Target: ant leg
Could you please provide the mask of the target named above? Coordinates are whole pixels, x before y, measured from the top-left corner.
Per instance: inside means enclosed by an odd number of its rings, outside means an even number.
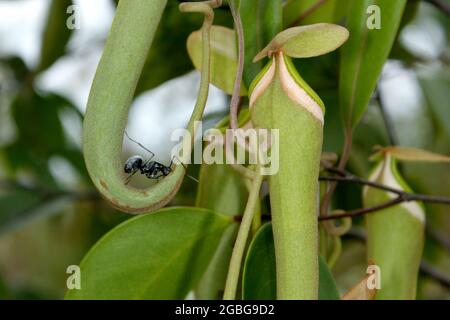
[[[199,183],[199,180],[188,174],[187,173],[187,167],[179,158],[174,155],[170,164],[169,167],[170,169],[172,166],[175,158],[176,159],[179,161],[179,162],[183,167],[185,170],[187,178],[188,177],[194,181],[198,183]]]
[[[171,162],[169,166],[169,168],[171,168],[174,162],[174,159],[177,159],[180,165],[181,164],[185,170],[187,170],[187,166],[176,156],[174,155],[172,158]]]
[[[138,145],[145,150],[151,154],[151,158],[147,161],[151,161],[149,160],[152,159],[155,155],[154,153],[137,141],[131,138],[128,134],[126,130],[125,129],[125,134],[128,139]]]
[[[137,169],[133,171],[125,180],[125,185],[129,185],[128,184],[131,180],[131,179],[139,170]]]

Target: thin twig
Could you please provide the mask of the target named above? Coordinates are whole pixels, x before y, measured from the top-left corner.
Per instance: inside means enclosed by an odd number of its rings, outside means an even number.
[[[356,217],[383,210],[404,202],[419,201],[430,203],[436,203],[450,205],[450,198],[446,197],[429,195],[415,194],[407,192],[360,178],[347,173],[338,169],[332,170],[341,174],[340,176],[322,176],[318,179],[321,181],[342,182],[349,182],[371,187],[375,188],[396,194],[396,198],[382,204],[376,206],[349,211],[342,214],[327,216],[320,216],[318,221],[323,221],[339,219],[350,217]]]
[[[420,201],[429,203],[433,203],[446,204],[450,205],[450,198],[441,196],[427,195],[419,194],[415,194],[407,192],[374,182],[366,180],[356,176],[350,175],[348,176],[322,176],[318,179],[321,181],[330,181],[349,182],[372,187],[378,189],[390,192],[395,194],[402,198],[403,202],[416,201]]]
[[[410,193],[374,182],[363,179],[359,177],[348,174],[338,169],[330,168],[329,171],[339,172],[342,175],[336,176],[320,176],[318,181],[343,182],[349,182],[371,187],[393,193],[397,195],[397,197],[391,200],[376,206],[358,209],[339,214],[328,216],[320,216],[318,221],[324,221],[340,219],[350,217],[356,217],[383,210],[404,202],[419,201],[428,203],[432,203],[450,205],[450,198],[441,196],[417,194]]]
[[[319,217],[319,221],[326,221],[339,219],[346,218],[351,218],[364,215],[386,209],[401,203],[405,200],[400,197],[398,197],[394,199],[382,204],[376,206],[348,211],[342,214],[341,214],[326,216]]]

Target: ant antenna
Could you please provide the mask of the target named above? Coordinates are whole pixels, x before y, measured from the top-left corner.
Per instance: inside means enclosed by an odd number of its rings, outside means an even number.
[[[138,145],[145,150],[151,154],[152,155],[151,159],[152,158],[156,155],[154,153],[147,148],[137,141],[131,138],[128,134],[126,130],[125,129],[125,134],[128,139]]]

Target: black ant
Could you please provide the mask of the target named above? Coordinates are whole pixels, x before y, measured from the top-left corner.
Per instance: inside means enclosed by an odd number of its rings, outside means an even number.
[[[124,168],[124,172],[131,174],[126,178],[125,184],[128,184],[133,176],[138,172],[145,175],[148,178],[153,180],[154,179],[159,181],[159,179],[168,175],[172,172],[172,166],[174,162],[175,156],[173,158],[169,166],[167,166],[161,163],[156,161],[152,161],[155,155],[155,154],[140,143],[133,139],[128,135],[127,131],[124,132],[127,138],[138,145],[152,155],[146,162],[142,157],[137,155],[129,158],[125,163]],[[192,176],[188,175],[188,177],[197,182],[199,181]],[[183,163],[179,161],[183,166],[185,170],[187,169]]]

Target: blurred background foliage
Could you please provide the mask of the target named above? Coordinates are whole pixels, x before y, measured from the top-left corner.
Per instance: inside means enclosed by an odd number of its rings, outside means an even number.
[[[40,50],[33,47],[26,49],[36,51],[39,59],[29,59],[25,51],[5,49],[6,38],[19,45],[26,40],[18,28],[0,24],[0,299],[36,298],[62,298],[66,288],[66,266],[77,264],[93,243],[107,231],[130,216],[117,212],[102,201],[91,184],[84,165],[80,144],[82,122],[86,99],[77,82],[89,87],[102,45],[107,36],[107,28],[90,38],[75,41],[80,30],[72,31],[65,27],[68,16],[66,10],[72,0],[0,0],[0,17],[7,15],[8,8],[22,4],[21,10],[31,10],[38,1],[45,12],[41,27],[25,23],[26,28],[35,28]],[[348,169],[359,176],[367,177],[371,164],[367,159],[372,154],[374,146],[394,144],[422,148],[450,156],[450,17],[427,1],[409,0],[399,35],[369,107],[356,131]],[[166,123],[176,122],[171,116],[180,111],[189,112],[196,95],[198,79],[186,51],[186,40],[189,34],[201,26],[201,16],[179,14],[178,1],[170,0],[164,15],[136,92],[138,100],[148,95],[143,104],[153,105],[151,113],[139,111],[139,117],[150,117],[157,112]],[[418,299],[450,299],[450,207],[427,204],[427,238],[418,294]],[[324,151],[340,153],[343,143],[343,132],[338,103],[339,52],[318,58],[295,61],[298,71],[323,99],[327,107]],[[365,269],[365,248],[362,239],[362,220],[355,219],[353,230],[344,238],[343,253],[333,270],[340,290],[344,292],[361,278]],[[172,204],[198,205],[220,211],[217,207],[232,206],[233,214],[239,214],[245,197],[245,187],[233,188],[233,173],[228,173],[231,187],[211,184],[201,194],[222,194],[218,201],[207,203],[208,196],[196,198],[197,184],[187,179]],[[450,170],[448,165],[404,164],[400,170],[417,193],[450,196]],[[305,18],[297,21],[314,1],[304,0],[304,7],[292,8],[284,19],[286,27],[293,23],[342,22],[347,1],[330,0],[328,4]],[[361,208],[361,187],[349,184],[340,184],[333,200],[333,206],[343,209]],[[210,127],[227,114],[228,96],[214,89],[210,96],[210,108],[205,120]],[[109,25],[115,4],[112,0],[99,1],[111,12],[107,14],[96,7],[89,8],[88,0],[73,1],[91,11],[90,16],[103,17]],[[150,129],[130,120],[129,128],[133,132],[162,137],[158,127]],[[232,17],[226,9],[219,9],[215,24],[232,27]],[[210,167],[190,166],[191,175],[213,175],[222,173]],[[76,81],[66,67],[77,62],[82,76]],[[163,138],[150,140],[153,147],[160,151],[167,143]],[[124,158],[139,150],[124,144]],[[65,91],[54,84],[59,82],[67,83]],[[166,101],[168,95],[178,95],[178,100]],[[9,19],[24,19],[18,13]],[[238,200],[227,203],[228,197]],[[166,93],[152,94],[163,89]],[[96,54],[88,55],[95,48]]]

